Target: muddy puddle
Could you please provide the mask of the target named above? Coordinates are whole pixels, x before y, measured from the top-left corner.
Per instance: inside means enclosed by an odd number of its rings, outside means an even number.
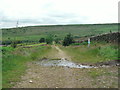
[[[38,64],[42,66],[60,66],[72,68],[97,68],[94,66],[88,66],[75,63],[68,60],[62,59],[60,60],[47,60],[37,61],[36,64]]]

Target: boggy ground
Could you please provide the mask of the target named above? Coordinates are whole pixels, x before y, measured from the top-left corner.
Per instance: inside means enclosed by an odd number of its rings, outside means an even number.
[[[118,88],[118,67],[116,66],[101,67],[95,68],[83,68],[79,69],[75,68],[61,67],[47,67],[41,66],[37,64],[33,63],[35,62],[31,62],[27,64],[28,68],[26,71],[25,75],[21,77],[21,82],[16,83],[16,85],[12,88]],[[54,49],[55,47],[58,52],[57,54],[58,58],[66,58],[70,60],[70,56],[69,56],[58,47],[54,45],[52,46]]]

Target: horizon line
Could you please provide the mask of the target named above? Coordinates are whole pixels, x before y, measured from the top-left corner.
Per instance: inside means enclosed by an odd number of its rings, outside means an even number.
[[[6,29],[17,28],[30,27],[37,27],[50,26],[63,26],[76,25],[97,25],[110,24],[120,24],[118,23],[95,23],[91,24],[47,24],[35,25],[29,25],[21,26],[15,27],[17,26],[10,27],[6,27],[0,28],[1,29]]]

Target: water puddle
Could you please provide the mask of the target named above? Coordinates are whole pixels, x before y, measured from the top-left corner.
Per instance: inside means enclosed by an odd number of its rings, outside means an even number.
[[[62,60],[44,60],[37,62],[36,63],[43,66],[60,66],[72,68],[97,68],[94,66],[89,66],[78,64],[75,63],[64,59],[60,59]]]

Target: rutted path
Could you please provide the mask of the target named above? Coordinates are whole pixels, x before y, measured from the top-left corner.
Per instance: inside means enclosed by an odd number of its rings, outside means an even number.
[[[25,75],[21,77],[21,81],[15,84],[14,88],[87,88],[110,87],[117,87],[117,82],[116,82],[118,78],[116,77],[118,76],[114,77],[109,75],[108,77],[104,76],[100,76],[100,77],[96,79],[91,77],[89,74],[92,70],[103,71],[104,71],[104,68],[96,68],[98,69],[93,68],[89,68],[85,69],[81,68],[81,69],[76,68],[62,67],[45,67],[32,62],[28,63],[28,69],[26,71]],[[58,52],[57,54],[59,58],[70,60],[71,60],[70,56],[69,56],[64,52],[57,46],[54,45],[52,46],[54,49],[55,47]],[[113,73],[117,73],[117,67],[108,67],[110,68],[105,68],[105,73],[109,72]],[[114,81],[115,85],[111,86]]]

